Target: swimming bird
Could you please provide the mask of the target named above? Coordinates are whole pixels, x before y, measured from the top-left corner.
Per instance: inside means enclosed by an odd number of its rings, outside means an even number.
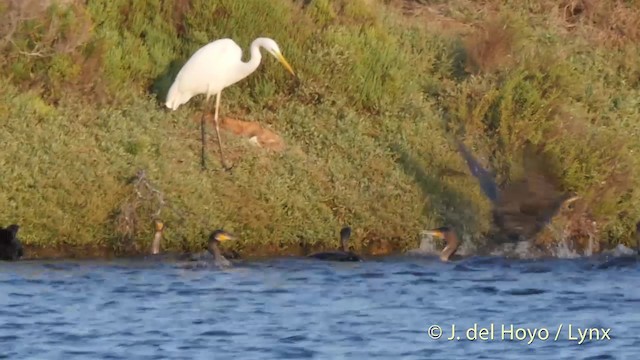
[[[612,251],[605,255],[605,261],[597,265],[596,268],[601,269],[605,269],[613,267],[624,267],[637,265],[640,261],[640,222],[636,223],[635,242],[636,240],[635,249],[629,249],[622,245],[620,245]],[[615,254],[612,256],[609,254]]]
[[[426,234],[431,235],[435,237],[440,238],[445,240],[446,244],[445,248],[441,252],[440,259],[445,262],[451,260],[459,246],[458,238],[454,230],[446,226],[426,231]]]
[[[207,263],[207,264],[211,263],[220,267],[231,267],[232,263],[224,257],[219,247],[220,243],[225,241],[234,240],[235,238],[232,234],[222,229],[219,229],[212,232],[209,237],[206,247],[207,251],[189,255],[187,260],[191,262]]]
[[[187,102],[194,96],[205,93],[206,97],[201,122],[202,151],[201,156],[202,170],[206,169],[205,158],[205,116],[210,97],[216,94],[216,101],[214,119],[216,133],[222,165],[226,170],[230,169],[225,163],[219,131],[219,123],[218,118],[221,94],[223,89],[243,79],[255,71],[259,65],[262,57],[260,48],[264,49],[280,61],[287,70],[295,76],[294,71],[282,54],[278,45],[272,38],[260,37],[253,41],[250,47],[251,59],[246,63],[242,61],[242,49],[232,40],[227,38],[214,41],[204,46],[195,52],[184,65],[178,73],[168,92],[165,105],[174,111],[181,105]]]
[[[17,237],[17,233],[20,227],[16,224],[12,224],[5,228],[0,227],[0,260],[4,260],[13,261],[18,260],[24,256],[23,248],[21,242]]]
[[[186,262],[185,267],[192,267],[199,264],[204,265],[213,264],[222,267],[229,267],[233,264],[224,257],[218,245],[222,242],[235,239],[233,235],[225,230],[219,229],[214,231],[210,234],[204,251],[196,253],[184,253],[180,254],[164,253],[160,253],[162,234],[165,228],[164,224],[160,221],[156,221],[156,232],[152,244],[151,255],[145,256],[145,259],[155,261],[171,261]]]
[[[315,253],[307,256],[318,260],[332,261],[349,262],[353,262],[362,261],[362,259],[356,254],[348,250],[348,244],[351,234],[351,228],[348,226],[346,226],[341,229],[340,234],[341,246],[341,250],[326,252]]]
[[[524,239],[531,239],[545,227],[563,206],[567,206],[579,198],[576,194],[562,191],[556,178],[549,173],[549,159],[541,153],[535,151],[530,143],[526,144],[522,155],[525,174],[522,179],[507,184],[501,188],[496,183],[493,175],[483,168],[461,141],[457,141],[458,150],[466,162],[472,175],[477,178],[484,195],[492,202],[493,224],[497,231],[492,238],[504,241],[518,241]]]

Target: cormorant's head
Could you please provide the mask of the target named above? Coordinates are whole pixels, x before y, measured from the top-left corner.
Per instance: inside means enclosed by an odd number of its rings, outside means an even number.
[[[217,243],[224,242],[226,241],[235,239],[235,237],[230,233],[224,230],[220,229],[219,229],[212,232],[209,237],[209,243]]]
[[[428,230],[427,229],[426,233],[432,236],[443,239],[447,233],[451,231],[451,230],[449,227],[445,226],[434,229]]]
[[[231,234],[221,229],[218,229],[211,233],[209,237],[209,240],[206,247],[209,252],[210,253],[215,256],[219,251],[217,244],[223,242],[236,238]]]
[[[12,224],[6,227],[7,232],[8,231],[12,234],[12,238],[15,239],[16,239],[17,233],[19,230],[20,226],[16,224]]]

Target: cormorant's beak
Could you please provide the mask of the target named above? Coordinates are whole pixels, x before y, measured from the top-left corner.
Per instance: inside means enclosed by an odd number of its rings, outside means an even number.
[[[294,76],[296,76],[296,75],[291,66],[281,53],[275,53],[276,58],[280,61],[285,68]]]
[[[216,238],[219,242],[222,242],[235,239],[235,237],[229,233],[225,232],[224,233],[218,234]]]
[[[427,229],[426,234],[439,238],[444,238],[444,234],[442,231],[438,230],[428,230]]]

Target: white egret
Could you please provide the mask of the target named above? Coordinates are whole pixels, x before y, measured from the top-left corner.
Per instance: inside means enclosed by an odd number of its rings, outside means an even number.
[[[288,71],[295,76],[294,71],[282,54],[277,43],[273,39],[262,37],[255,39],[250,46],[251,58],[248,62],[242,62],[242,49],[232,40],[227,38],[214,41],[196,51],[180,70],[169,90],[165,105],[174,111],[181,105],[187,102],[193,97],[200,94],[205,94],[206,96],[201,122],[202,150],[201,158],[203,170],[206,168],[205,159],[205,116],[210,97],[216,94],[216,104],[214,116],[214,120],[222,165],[229,170],[225,162],[220,138],[218,117],[221,93],[223,89],[243,79],[255,71],[259,66],[262,56],[259,48],[263,48],[279,60]]]

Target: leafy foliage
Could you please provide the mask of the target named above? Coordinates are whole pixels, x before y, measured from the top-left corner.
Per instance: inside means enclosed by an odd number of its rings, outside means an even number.
[[[0,113],[1,223],[19,222],[24,243],[43,246],[100,244],[117,249],[123,244],[117,216],[132,194],[131,178],[141,169],[171,205],[162,211],[168,248],[201,249],[205,232],[223,226],[239,235],[238,250],[248,252],[264,246],[337,246],[341,224],[352,224],[355,244],[365,249],[372,240],[393,239],[393,248],[415,247],[420,229],[448,224],[477,239],[489,228],[488,207],[472,177],[458,175],[467,170],[448,138],[462,135],[504,182],[517,175],[517,153],[526,139],[542,145],[557,159],[553,170],[565,189],[578,192],[584,198],[583,216],[597,220],[603,242],[627,242],[640,211],[638,173],[640,85],[637,38],[638,8],[614,1],[615,6],[597,6],[581,13],[548,1],[532,1],[527,9],[495,2],[439,2],[351,0],[260,1],[206,0],[52,2],[8,1],[0,10],[6,20],[0,28]],[[289,146],[283,154],[269,154],[223,133],[231,159],[237,164],[233,174],[221,173],[214,152],[209,155],[211,171],[200,172],[198,119],[203,99],[198,98],[173,113],[163,108],[164,95],[181,64],[199,47],[216,38],[231,37],[245,49],[258,36],[274,37],[302,80],[297,82],[267,55],[256,73],[222,93],[222,114],[236,115],[268,125],[281,134]],[[142,205],[135,237],[143,249],[153,234],[152,216],[158,209]],[[625,29],[615,33],[615,42],[601,41],[616,18]],[[410,3],[411,15],[401,13]]]

